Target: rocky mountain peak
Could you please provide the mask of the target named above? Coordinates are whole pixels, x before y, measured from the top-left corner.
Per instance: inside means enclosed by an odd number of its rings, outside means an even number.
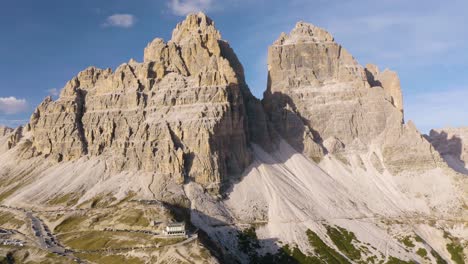
[[[334,42],[334,38],[330,33],[323,29],[314,25],[300,21],[295,26],[292,31],[288,34],[282,33],[278,39],[273,45],[285,45],[301,43],[319,43]]]
[[[37,108],[30,121],[34,154],[55,158],[58,162],[73,160],[86,156],[113,156],[113,162],[106,167],[111,171],[140,170],[156,173],[159,178],[180,183],[191,179],[207,187],[216,189],[231,175],[240,173],[251,162],[248,148],[248,120],[246,106],[252,107],[252,100],[246,99],[249,95],[243,76],[242,67],[227,42],[223,41],[213,22],[203,13],[188,15],[186,20],[178,24],[170,41],[166,42],[160,38],[155,39],[145,47],[143,64],[132,60],[119,66],[115,71],[90,67],[84,70],[66,84],[58,100],[47,99]]]
[[[184,21],[180,22],[173,31],[171,41],[172,41],[180,45],[188,44],[188,43],[199,40],[204,43],[208,43],[212,41],[216,41],[221,39],[221,35],[215,27],[214,22],[207,16],[201,12],[196,14],[189,14]]]
[[[229,45],[226,41],[222,40],[219,32],[215,27],[213,21],[203,13],[188,15],[186,19],[177,25],[173,32],[171,41],[166,42],[158,37],[154,40],[145,48],[144,57],[144,62],[154,62],[153,67],[157,68],[158,76],[168,71],[176,72],[185,76],[198,76],[199,81],[209,85],[244,83],[243,69]]]
[[[379,70],[378,66],[371,64],[367,64],[365,69],[368,81],[371,86],[375,86],[382,87],[387,93],[390,97],[391,101],[395,107],[399,109],[403,114],[403,97],[401,89],[400,80],[397,73],[389,69],[385,69],[383,72]]]
[[[374,65],[361,66],[348,51],[338,44],[328,32],[318,27],[300,21],[289,34],[284,34],[269,48],[268,59],[268,85],[263,101],[269,119],[280,135],[299,151],[316,160],[320,160],[325,153],[349,153],[367,151],[367,147],[384,136],[387,140],[384,145],[383,158],[390,168],[405,167],[424,167],[423,164],[434,164],[437,154],[432,151],[429,143],[423,138],[412,124],[403,125],[403,100],[398,76],[395,72],[388,70],[381,71]],[[405,147],[415,154],[411,162],[401,161],[399,154]]]

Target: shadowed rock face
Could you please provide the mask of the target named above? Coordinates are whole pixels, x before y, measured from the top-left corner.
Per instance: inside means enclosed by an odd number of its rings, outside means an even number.
[[[371,64],[367,64],[365,69],[368,81],[371,86],[378,86],[383,88],[391,100],[391,103],[398,109],[403,113],[403,98],[399,78],[396,72],[386,69],[382,72],[380,72],[378,66]]]
[[[367,144],[383,132],[392,115],[397,116],[391,120],[401,125],[403,119],[402,115],[392,102],[391,98],[381,86],[371,88],[365,70],[343,47],[336,43],[331,35],[323,29],[305,23],[299,22],[289,35],[284,34],[269,48],[268,59],[269,78],[268,87],[265,93],[263,102],[270,119],[281,135],[285,138],[294,146],[314,158],[318,158],[322,155],[322,151],[329,152],[333,151],[323,147],[323,142],[329,140],[338,140],[346,146],[353,144]],[[401,94],[399,87],[393,86]]]
[[[381,72],[373,64],[363,68],[342,46],[335,42],[332,36],[325,30],[299,21],[289,34],[282,34],[276,42],[268,49],[268,85],[262,101],[269,119],[280,135],[299,151],[316,160],[320,160],[325,153],[366,151],[368,146],[374,142],[381,148],[383,160],[391,172],[397,173],[405,169],[417,169],[433,168],[441,160],[429,144],[419,133],[413,125],[404,125],[403,116],[403,102],[399,79],[396,73],[388,70]],[[407,152],[411,159],[401,153]]]
[[[468,128],[449,128],[445,129],[431,130],[427,138],[438,152],[439,152],[447,163],[455,170],[461,173],[468,175]]]
[[[30,126],[35,154],[54,156],[58,161],[75,159],[87,155],[109,155],[108,166],[110,170],[142,170],[155,172],[181,183],[190,178],[206,187],[215,189],[232,174],[240,174],[250,162],[250,153],[247,147],[249,134],[246,102],[251,106],[248,89],[245,85],[242,69],[233,53],[225,55],[230,49],[228,44],[222,40],[212,21],[202,13],[188,16],[186,20],[177,25],[169,43],[157,38],[145,48],[143,64],[132,60],[118,67],[115,72],[91,67],[81,72],[66,85],[57,101],[48,98],[37,108],[30,121]]]

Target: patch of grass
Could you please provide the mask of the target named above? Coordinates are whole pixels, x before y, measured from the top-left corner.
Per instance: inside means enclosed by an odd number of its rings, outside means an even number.
[[[116,199],[112,194],[108,194],[106,195],[102,194],[97,196],[96,196],[89,200],[85,201],[78,205],[79,208],[94,208],[92,209],[99,208],[104,208],[110,206]]]
[[[249,256],[251,262],[257,259],[258,259],[257,249],[259,249],[260,245],[257,237],[255,228],[254,227],[250,227],[250,228],[244,230],[238,233],[237,237],[238,239],[238,246],[239,250],[243,252],[247,255]]]
[[[424,243],[424,241],[420,236],[416,234],[415,236],[415,240],[420,243]]]
[[[377,259],[377,256],[371,256],[366,259],[366,263],[375,263]]]
[[[13,252],[8,252],[5,257],[0,257],[0,264],[8,264],[17,262],[15,260],[15,258]]]
[[[82,232],[76,232],[64,234],[58,236],[59,240],[64,244],[74,249],[81,250],[117,249],[122,248],[136,247],[160,245],[160,246],[173,244],[181,241],[181,239],[174,239],[170,240],[156,238],[152,235],[140,233],[115,232],[105,231],[84,231]]]
[[[13,213],[6,211],[0,211],[0,225],[3,225],[1,226],[8,224],[16,228],[19,228],[25,224],[26,223],[22,220],[17,218],[16,217]]]
[[[323,242],[317,234],[309,229],[306,233],[309,240],[310,245],[313,246],[315,252],[322,261],[329,264],[350,264],[350,262],[344,257],[339,253],[332,248],[328,246],[325,242]]]
[[[423,248],[419,248],[416,252],[416,254],[418,254],[420,256],[424,258],[427,257],[427,250]]]
[[[357,260],[361,258],[361,254],[360,250],[353,245],[353,241],[358,241],[354,233],[350,232],[345,229],[338,226],[336,227],[326,226],[327,232],[328,235],[340,251],[346,255],[346,256],[352,260]]]
[[[142,264],[144,263],[141,259],[133,257],[126,257],[122,255],[109,255],[91,254],[87,254],[77,253],[76,256],[83,259],[93,262],[101,264]]]
[[[413,260],[409,261],[405,261],[392,256],[390,256],[388,262],[387,260],[386,264],[416,264],[416,262],[412,261]]]
[[[72,231],[76,231],[78,226],[88,219],[87,218],[86,216],[70,216],[64,220],[57,226],[55,227],[54,231],[58,233],[60,233]]]
[[[83,250],[95,250],[109,248],[108,244],[112,241],[112,236],[103,232],[93,231],[87,231],[85,232],[77,232],[72,234],[60,235],[58,237],[64,244],[74,249]]]
[[[135,226],[148,227],[150,223],[148,219],[145,216],[145,215],[144,211],[137,209],[131,209],[126,211],[124,215],[117,220],[118,222],[129,225],[130,226]]]
[[[447,245],[446,247],[447,249],[451,255],[451,259],[457,264],[464,264],[464,257],[463,248],[460,244],[453,242],[448,244]]]
[[[48,201],[48,204],[51,205],[61,205],[72,206],[76,205],[80,197],[80,195],[76,193],[69,193],[61,196],[57,196],[54,198]]]
[[[279,255],[278,253],[275,260],[274,258],[274,261],[268,263],[288,263],[309,264],[321,264],[323,263],[318,257],[305,255],[298,247],[294,247],[291,249],[286,244],[286,246],[282,248],[282,253],[281,251]]]
[[[410,236],[406,236],[398,240],[402,243],[407,247],[414,248],[415,246],[413,242],[412,241]]]
[[[431,251],[431,255],[436,259],[436,263],[439,264],[447,264],[447,263],[438,253],[438,252],[432,249]]]

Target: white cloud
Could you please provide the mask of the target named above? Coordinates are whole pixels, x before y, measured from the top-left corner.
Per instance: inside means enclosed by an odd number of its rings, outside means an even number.
[[[174,14],[177,15],[183,16],[188,14],[191,13],[203,11],[206,11],[212,8],[213,4],[213,0],[170,0],[169,5],[169,7]]]
[[[55,97],[59,95],[60,94],[60,90],[56,88],[52,88],[45,91],[50,95]]]
[[[108,27],[113,27],[128,28],[132,27],[135,23],[136,19],[133,15],[129,14],[115,14],[108,17],[103,25],[103,26]]]
[[[25,99],[18,99],[14,97],[0,97],[0,113],[9,115],[10,114],[15,114],[23,112],[28,109],[27,108],[27,103]]]

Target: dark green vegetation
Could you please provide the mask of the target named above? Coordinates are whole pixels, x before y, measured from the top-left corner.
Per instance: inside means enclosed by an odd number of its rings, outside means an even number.
[[[353,245],[353,241],[360,242],[356,237],[354,233],[350,232],[343,228],[337,226],[337,227],[326,226],[328,235],[340,251],[347,256],[350,260],[358,260],[361,258],[361,254],[360,250]]]
[[[15,259],[12,252],[8,252],[6,256],[0,256],[0,264],[11,264],[15,263]]]
[[[458,239],[454,237],[448,232],[444,230],[443,235],[443,237],[451,241],[446,246],[446,247],[451,256],[451,261],[452,259],[454,263],[459,264],[464,264],[464,257],[463,247],[460,243],[459,239]]]
[[[406,236],[401,239],[399,241],[405,245],[407,247],[414,248],[415,246],[410,236]]]
[[[447,249],[451,255],[451,259],[457,264],[464,264],[464,258],[463,247],[458,243],[453,242],[446,245]]]
[[[416,234],[415,236],[415,240],[420,243],[424,243],[424,241],[420,236]]]
[[[427,257],[427,253],[426,249],[422,248],[419,248],[416,252],[418,255],[424,258]]]
[[[327,245],[320,238],[316,233],[310,230],[307,230],[306,234],[307,234],[309,241],[310,245],[313,247],[315,252],[323,263],[334,264],[346,264],[350,263],[348,260],[335,250]]]
[[[447,264],[447,263],[435,250],[431,250],[431,255],[436,259],[436,263],[439,264]]]
[[[257,237],[256,232],[254,227],[247,228],[249,229],[244,230],[238,234],[238,245],[239,249],[243,252],[249,253],[248,256],[253,256],[253,252],[260,248],[260,245]]]
[[[252,227],[239,233],[238,238],[238,248],[248,256],[250,263],[266,264],[269,263],[282,263],[305,264],[350,264],[351,262],[338,252],[327,245],[320,238],[315,232],[308,230],[307,233],[310,245],[314,248],[314,252],[317,256],[304,254],[298,247],[291,247],[287,245],[282,248],[274,255],[270,254],[263,256],[258,255],[257,251],[260,247],[260,245],[254,228]],[[337,241],[343,242],[342,239],[338,239],[338,233],[343,232],[338,229],[330,229],[333,233]],[[348,236],[343,241],[347,241],[351,235],[347,233]],[[348,244],[344,242],[343,247],[347,249]]]
[[[412,261],[406,261],[396,258],[392,256],[390,256],[388,262],[387,260],[386,264],[416,264],[416,262]]]
[[[306,234],[310,244],[313,249],[313,254],[304,253],[297,247],[287,245],[278,250],[277,254],[268,254],[264,256],[259,256],[256,250],[260,247],[254,228],[250,228],[239,233],[238,237],[239,241],[238,248],[249,257],[249,263],[258,264],[282,263],[289,264],[349,264],[353,262],[361,264],[374,263],[384,264],[384,260],[378,261],[377,255],[372,255],[368,248],[356,238],[355,234],[341,227],[335,226],[326,226],[327,234],[339,250],[338,251],[326,244],[316,233],[311,230],[307,230]],[[385,264],[414,264],[414,261],[407,261],[391,256]],[[418,254],[423,254],[428,255],[426,249],[420,249]],[[381,253],[381,258],[385,257]]]

